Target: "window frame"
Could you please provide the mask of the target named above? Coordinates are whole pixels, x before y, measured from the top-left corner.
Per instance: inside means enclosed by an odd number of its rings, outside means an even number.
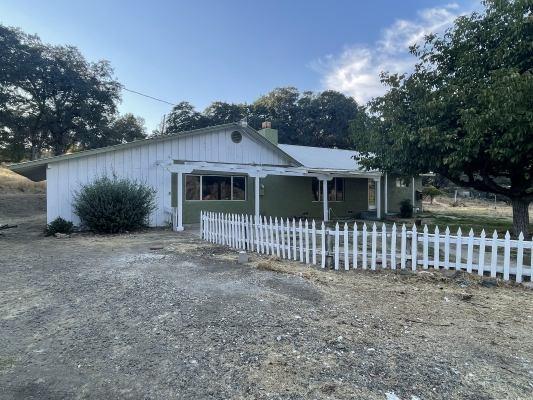
[[[401,178],[396,178],[396,188],[406,188],[410,185],[407,183]]]
[[[328,203],[334,202],[335,203],[345,202],[346,186],[346,179],[343,177],[334,177],[330,182],[335,182],[335,189],[334,187],[335,195],[335,200],[332,200],[328,199]],[[318,181],[318,200],[314,199],[313,198],[312,202],[319,203],[323,203],[322,195],[323,191],[322,184],[323,181],[317,178],[313,178],[312,177],[313,181]],[[343,182],[342,187],[343,189],[342,194],[342,198],[341,200],[337,200],[337,180],[342,180]],[[328,184],[328,190],[329,188],[329,183]]]
[[[212,202],[216,201],[221,202],[246,202],[248,194],[248,180],[246,175],[234,175],[212,174],[184,174],[185,176],[184,183],[185,187],[184,189],[185,201],[190,202]],[[230,199],[223,199],[207,200],[203,199],[203,176],[214,177],[223,177],[225,178],[230,177],[230,186],[231,190]],[[199,187],[200,197],[199,199],[186,199],[186,186],[187,176],[198,176],[200,179]],[[244,199],[234,199],[234,188],[233,183],[234,177],[239,177],[244,178]]]

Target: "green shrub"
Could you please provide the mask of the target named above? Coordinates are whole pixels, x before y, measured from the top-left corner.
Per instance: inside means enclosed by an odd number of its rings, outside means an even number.
[[[409,218],[413,216],[413,206],[410,199],[405,199],[400,202],[400,217],[405,218]]]
[[[440,196],[444,194],[441,190],[431,185],[429,186],[425,186],[422,191],[423,196],[430,199],[430,203],[433,204],[433,201],[435,197]]]
[[[45,227],[45,236],[51,236],[57,233],[66,234],[71,234],[73,231],[73,223],[64,219],[60,217],[58,217]]]
[[[155,209],[155,190],[150,187],[132,180],[102,177],[89,184],[82,187],[80,191],[75,194],[74,201],[74,211],[79,217],[83,226],[98,233],[116,233],[137,230],[147,226],[150,213]]]

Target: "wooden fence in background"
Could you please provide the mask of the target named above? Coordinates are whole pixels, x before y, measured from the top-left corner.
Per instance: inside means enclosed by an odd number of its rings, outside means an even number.
[[[200,232],[202,239],[239,250],[246,250],[315,265],[319,265],[323,268],[331,264],[334,269],[370,269],[383,268],[412,270],[433,268],[462,270],[480,275],[500,276],[505,280],[514,280],[521,283],[525,278],[531,280],[533,265],[533,241],[526,241],[522,235],[516,240],[511,239],[508,231],[503,238],[499,238],[496,231],[488,238],[483,230],[477,238],[472,230],[465,236],[460,229],[453,236],[448,228],[442,233],[437,226],[432,234],[425,225],[420,233],[415,225],[409,229],[404,225],[400,227],[373,223],[370,227],[365,224],[336,224],[334,229],[329,228],[322,222],[318,227],[315,221],[275,218],[262,216],[258,218],[248,215],[201,212]]]

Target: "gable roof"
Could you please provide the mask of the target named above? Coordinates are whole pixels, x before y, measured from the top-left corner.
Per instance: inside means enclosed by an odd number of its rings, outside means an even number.
[[[305,167],[316,169],[341,170],[360,171],[365,172],[364,168],[354,158],[360,154],[353,150],[347,150],[328,148],[305,146],[283,144],[279,144],[278,147],[301,163]]]
[[[48,164],[61,161],[114,151],[143,146],[151,143],[171,140],[179,137],[203,134],[232,128],[239,131],[258,143],[271,149],[295,166],[301,166],[301,163],[283,150],[265,138],[252,128],[236,123],[230,123],[181,132],[170,135],[151,137],[121,144],[66,154],[8,165],[9,169],[32,180],[37,181],[46,179],[46,168]]]

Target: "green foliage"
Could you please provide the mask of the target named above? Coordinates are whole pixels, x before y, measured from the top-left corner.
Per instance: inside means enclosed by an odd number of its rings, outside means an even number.
[[[433,199],[437,196],[444,194],[441,190],[431,185],[429,186],[425,186],[422,191],[422,195],[427,198],[429,197],[431,201],[431,203],[433,203]]]
[[[147,136],[143,118],[137,117],[130,113],[129,113],[116,117],[112,117],[110,121],[105,121],[104,125],[96,129],[81,137],[81,148],[95,148],[102,147],[124,143],[146,138]]]
[[[281,143],[344,148],[350,147],[349,129],[350,121],[358,116],[360,110],[354,99],[337,92],[328,90],[320,93],[306,92],[301,93],[295,88],[289,87],[275,89],[258,99],[252,104],[231,104],[223,102],[214,102],[203,111],[199,113],[189,102],[181,102],[175,106],[165,120],[165,134],[172,134],[219,124],[234,122],[247,118],[249,125],[259,130],[263,121],[271,121],[273,127],[279,130],[279,139]]]
[[[363,151],[362,162],[365,166],[412,175],[429,172],[436,172],[459,185],[506,196],[522,210],[515,219],[515,232],[527,228],[527,205],[533,198],[533,43],[533,19],[530,0],[516,0],[512,1],[486,0],[484,12],[462,16],[456,20],[453,27],[442,36],[432,35],[426,36],[424,45],[412,47],[411,52],[420,59],[411,75],[383,75],[382,81],[390,88],[386,94],[369,103],[369,114],[363,115],[352,124],[352,136],[357,149]]]
[[[411,218],[413,215],[413,206],[410,199],[405,199],[400,202],[400,217],[405,218]]]
[[[104,233],[116,233],[137,230],[147,226],[150,213],[155,209],[155,189],[137,182],[125,179],[102,177],[89,184],[82,187],[80,191],[76,193],[74,200],[74,211],[80,218],[82,225],[95,232]]]
[[[74,226],[72,222],[64,219],[60,217],[58,217],[46,226],[45,231],[45,236],[52,236],[57,233],[66,234],[72,234]]]

